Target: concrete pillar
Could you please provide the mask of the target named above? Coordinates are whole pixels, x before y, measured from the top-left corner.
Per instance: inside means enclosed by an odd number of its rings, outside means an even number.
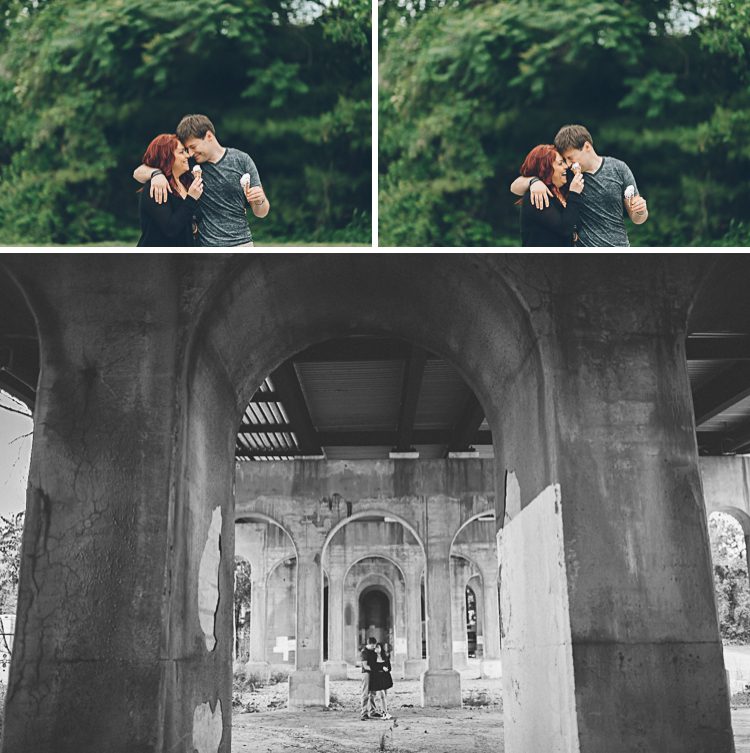
[[[298,552],[297,567],[296,656],[296,667],[289,679],[289,699],[288,706],[290,710],[300,710],[307,707],[326,707],[329,701],[329,678],[321,668],[322,658],[322,571],[319,552],[315,549],[302,549]]]
[[[403,664],[403,679],[415,679],[421,676],[425,669],[425,663],[422,657],[422,629],[421,602],[422,598],[421,589],[422,576],[421,568],[412,567],[406,571],[407,631],[407,658]]]
[[[565,350],[553,387],[556,416],[557,482],[539,493],[521,489],[507,509],[502,548],[503,661],[507,753],[532,750],[628,753],[637,750],[658,750],[662,753],[731,753],[734,748],[723,659],[714,601],[707,530],[695,444],[692,407],[683,347],[677,335],[659,335],[671,307],[649,304],[650,296],[642,295],[637,309],[609,305],[621,292],[612,287],[606,296],[571,303],[576,326],[564,324]]]
[[[497,567],[493,567],[489,572],[484,571],[482,575],[482,593],[477,595],[477,603],[482,602],[481,612],[483,637],[483,656],[479,666],[482,678],[495,678],[502,677],[499,607],[497,572]]]
[[[226,483],[216,483],[209,498],[187,500],[182,439],[180,347],[188,338],[180,326],[179,294],[175,284],[173,259],[156,255],[133,264],[131,255],[31,256],[23,267],[39,266],[36,284],[27,290],[32,303],[44,301],[37,311],[42,347],[19,588],[17,625],[4,722],[2,750],[6,753],[130,753],[175,747],[173,731],[179,727],[179,738],[191,743],[203,722],[216,751],[227,753],[230,745],[233,565],[230,554],[233,550],[233,520],[226,514],[231,501],[231,456],[215,462]],[[207,401],[220,423],[226,419],[224,406]],[[180,673],[181,693],[171,693],[173,677]],[[227,455],[226,443],[221,443],[217,453]],[[216,460],[209,448],[206,463]]]
[[[466,596],[464,560],[451,557],[451,605],[453,669],[462,670],[468,668],[468,648],[466,624]]]
[[[450,599],[446,599],[446,594],[451,594],[450,561],[450,548],[451,540],[448,534],[448,526],[440,504],[443,500],[439,498],[428,498],[426,503],[429,526],[426,539],[426,575],[425,580],[427,636],[427,669],[422,675],[422,706],[461,707],[461,675],[452,668],[452,633]]]
[[[264,566],[264,560],[262,569],[251,566],[251,600],[249,661],[245,665],[246,672],[266,676],[270,673],[270,665],[266,658],[267,605],[267,582],[268,574]]]
[[[391,659],[392,667],[403,667],[403,663],[408,659],[406,634],[407,632],[407,614],[405,584],[404,580],[396,576],[394,584],[394,602],[392,610],[393,614],[393,644],[391,647]]]
[[[348,666],[344,658],[344,569],[337,564],[329,566],[328,579],[328,628],[329,656],[328,660],[325,664],[325,671],[330,678],[336,680],[347,679],[348,673]]]

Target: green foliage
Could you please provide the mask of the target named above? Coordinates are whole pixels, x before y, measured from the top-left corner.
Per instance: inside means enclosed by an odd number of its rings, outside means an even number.
[[[560,125],[573,122],[585,123],[592,132],[598,153],[618,156],[631,166],[651,212],[647,224],[628,228],[635,245],[712,245],[737,242],[750,220],[746,197],[750,182],[750,96],[747,61],[750,48],[750,1],[722,0],[707,3],[558,0],[515,2],[508,0],[421,4],[407,0],[380,0],[386,11],[381,26],[380,150],[380,240],[388,245],[495,245],[518,237],[518,212],[508,189],[528,151],[538,143],[550,143]]]
[[[152,137],[161,132],[173,132],[180,117],[187,112],[203,112],[213,119],[220,142],[247,151],[255,159],[273,208],[267,220],[252,223],[258,241],[368,241],[370,201],[370,20],[367,0],[342,0],[330,7],[323,2],[272,0],[51,0],[42,2],[1,1],[0,114],[5,126],[0,137],[0,243],[87,243],[126,236],[138,225],[136,187],[131,175]]]
[[[741,526],[728,515],[720,513],[709,516],[709,533],[711,544],[715,590],[722,638],[729,642],[744,644],[750,642],[750,593],[744,535]]]
[[[11,517],[0,516],[0,613],[9,614],[15,614],[17,602],[18,578],[19,574],[24,518],[24,513],[20,512]]]

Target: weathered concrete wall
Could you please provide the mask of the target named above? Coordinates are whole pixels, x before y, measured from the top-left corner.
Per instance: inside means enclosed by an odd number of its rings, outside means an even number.
[[[688,298],[676,277],[665,283],[665,268],[639,268],[625,257],[614,257],[610,273],[619,275],[620,285],[607,285],[602,270],[573,265],[565,277],[566,284],[555,306],[558,355],[554,362],[557,463],[556,479],[560,486],[580,746],[582,753],[626,753],[640,749],[676,753],[729,752],[733,746],[727,691],[714,600],[706,521],[695,442],[692,405],[683,343]]]
[[[746,535],[750,534],[750,457],[742,456],[733,456],[729,457],[700,457],[699,463],[707,516],[714,512],[726,512],[733,515],[741,524]]]
[[[178,321],[176,282],[170,262],[162,259],[137,268],[121,257],[28,257],[20,274],[36,314],[42,343],[42,368],[38,388],[19,594],[19,617],[5,715],[3,750],[9,753],[99,753],[103,751],[153,752],[162,738],[163,594],[168,587],[169,524],[173,501],[172,476],[177,405],[175,388],[180,341],[175,337]]]

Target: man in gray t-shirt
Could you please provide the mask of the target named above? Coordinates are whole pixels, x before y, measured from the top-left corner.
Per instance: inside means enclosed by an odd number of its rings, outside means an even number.
[[[240,182],[243,175],[250,175],[249,187],[261,187],[257,169],[252,159],[244,152],[231,148],[226,148],[223,155],[215,162],[205,161],[201,163],[195,162],[195,157],[190,161],[201,168],[204,187],[204,193],[197,205],[198,227],[198,243],[202,246],[234,246],[245,245],[253,240],[247,221],[247,203],[246,194]]]
[[[239,150],[222,147],[216,137],[213,123],[204,115],[187,115],[179,123],[176,130],[177,137],[189,151],[193,173],[198,171],[203,180],[204,192],[197,206],[198,242],[200,246],[252,246],[252,237],[247,221],[247,205],[256,217],[263,218],[269,213],[270,205],[262,187],[257,169],[250,156]],[[151,176],[152,168],[142,164],[133,174],[137,181],[144,183],[151,179],[151,191],[158,204],[166,200],[169,181],[162,175]],[[243,182],[243,176],[249,176]]]
[[[555,147],[574,173],[579,172],[583,173],[584,187],[581,196],[577,246],[599,247],[604,246],[630,246],[624,219],[626,213],[634,224],[641,224],[649,218],[646,201],[639,195],[634,176],[627,164],[615,158],[598,156],[594,149],[592,137],[586,128],[580,125],[568,125],[560,129],[555,139]],[[547,187],[542,182],[520,177],[515,180],[511,187],[511,192],[521,195],[530,189],[532,202],[540,210],[549,200]]]

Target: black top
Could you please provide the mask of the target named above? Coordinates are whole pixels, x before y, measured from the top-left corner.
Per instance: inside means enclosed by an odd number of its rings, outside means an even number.
[[[150,196],[150,181],[144,187],[140,195],[140,218],[142,234],[137,245],[148,247],[182,247],[195,245],[192,232],[193,215],[197,208],[197,201],[189,195],[184,199],[173,193],[169,193],[167,202],[159,205]]]
[[[380,657],[384,660],[381,662],[377,661],[377,653],[370,664],[372,672],[370,677],[369,688],[370,691],[385,690],[393,686],[393,682],[391,674],[391,665],[389,657],[384,654]]]
[[[559,200],[554,196],[550,198],[550,206],[538,211],[531,203],[530,191],[523,196],[521,208],[521,241],[523,246],[540,246],[549,247],[572,246],[575,229],[579,222],[579,216],[581,204],[581,198],[578,193],[570,192],[567,198],[567,207],[563,207]]]

